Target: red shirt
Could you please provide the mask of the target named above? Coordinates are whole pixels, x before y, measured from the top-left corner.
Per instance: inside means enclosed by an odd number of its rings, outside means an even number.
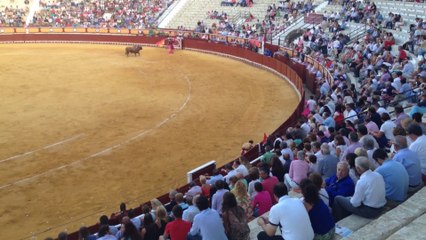
[[[399,59],[403,60],[407,59],[407,54],[402,48],[399,52]]]
[[[165,229],[164,234],[168,234],[171,239],[176,240],[186,240],[191,227],[191,223],[183,220],[181,218],[177,218],[177,219],[167,224]]]
[[[208,198],[210,197],[210,190],[211,186],[207,184],[206,184],[202,186],[201,185],[202,195]]]

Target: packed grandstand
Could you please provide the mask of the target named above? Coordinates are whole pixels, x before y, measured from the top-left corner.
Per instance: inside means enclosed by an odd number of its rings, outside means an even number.
[[[153,32],[163,32],[158,27],[177,29],[177,35],[245,48],[303,70],[297,72],[311,94],[307,94],[301,110],[285,129],[280,128],[257,144],[250,140],[242,145],[241,157],[222,167],[209,169],[186,186],[169,192],[169,199],[154,199],[139,206],[127,206],[122,202],[119,211],[108,216],[100,216],[99,223],[69,233],[60,232],[57,239],[124,239],[128,240],[151,239],[231,239],[242,240],[254,238],[248,223],[253,220],[261,228],[255,239],[334,239],[338,234],[345,235],[337,223],[352,214],[370,219],[374,219],[404,203],[411,196],[422,189],[426,176],[426,127],[423,116],[426,111],[426,22],[424,22],[426,6],[423,2],[363,1],[331,1],[213,0],[148,0],[28,1],[18,4],[1,0],[0,21],[2,34],[13,28],[82,28],[135,30],[157,29]],[[321,19],[313,24],[303,20],[311,14],[321,14]],[[274,237],[278,227],[283,238]],[[396,231],[380,237],[385,239]]]

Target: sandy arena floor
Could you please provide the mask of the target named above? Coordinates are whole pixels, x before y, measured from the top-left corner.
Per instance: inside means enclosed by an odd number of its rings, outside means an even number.
[[[0,239],[27,239],[35,234],[37,239],[55,235],[62,230],[75,231],[81,226],[94,224],[100,215],[116,211],[120,202],[126,202],[132,207],[184,184],[186,180],[186,172],[210,160],[216,160],[220,166],[238,155],[241,144],[248,139],[259,141],[265,132],[269,133],[287,118],[295,108],[298,101],[297,94],[288,83],[270,73],[235,60],[189,51],[176,51],[174,55],[168,55],[165,49],[144,48],[140,57],[125,57],[124,46],[53,44],[12,45],[0,45],[0,207]]]

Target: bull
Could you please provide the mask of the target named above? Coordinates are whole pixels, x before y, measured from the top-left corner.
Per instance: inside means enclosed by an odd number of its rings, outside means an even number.
[[[125,52],[126,56],[130,56],[128,55],[133,53],[136,57],[136,55],[140,55],[140,51],[142,50],[142,46],[136,45],[135,46],[127,47],[125,48]]]

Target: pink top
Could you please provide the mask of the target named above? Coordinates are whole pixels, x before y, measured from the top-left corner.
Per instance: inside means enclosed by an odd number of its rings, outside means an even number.
[[[261,191],[263,192],[258,192],[255,196],[253,200],[253,208],[258,208],[258,216],[260,216],[269,211],[272,206],[272,203],[270,195],[267,191]]]
[[[307,178],[309,171],[309,165],[306,161],[302,160],[293,160],[290,165],[289,171],[289,175],[292,180],[298,184],[300,184],[301,180]]]
[[[265,178],[262,182],[263,189],[269,193],[273,204],[277,203],[274,197],[273,189],[276,183],[280,182],[279,181],[275,176],[271,176],[266,179]]]

